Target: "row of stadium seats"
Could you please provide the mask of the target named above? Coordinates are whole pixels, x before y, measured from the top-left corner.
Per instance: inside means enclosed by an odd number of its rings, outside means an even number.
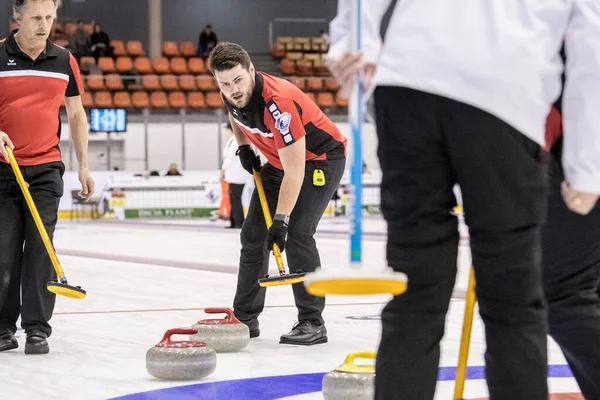
[[[203,91],[214,91],[219,89],[216,80],[210,75],[193,75],[189,74],[178,76],[171,74],[160,75],[151,74],[147,74],[140,77],[132,76],[122,76],[118,74],[109,74],[105,75],[95,74],[85,76],[84,83],[86,88],[93,91],[104,90],[116,91],[121,90],[125,87],[129,89],[143,89],[147,91],[161,90],[174,91],[172,90],[194,91],[198,90]],[[326,91],[336,91],[340,88],[337,82],[334,78],[307,77],[307,78],[294,76],[288,79],[299,88],[304,91],[308,90],[313,92]]]
[[[285,36],[276,38],[276,39],[272,46],[272,53],[275,58],[284,58],[288,52],[303,52],[326,53],[328,49],[328,43],[323,37],[295,37]]]
[[[157,57],[152,59],[142,56],[134,59],[128,56],[122,56],[115,59],[108,57],[100,57],[97,63],[93,57],[82,57],[80,61],[80,65],[96,65],[104,73],[116,73],[114,72],[126,73],[134,70],[141,74],[167,74],[171,73],[178,74],[208,74],[209,72],[204,61],[200,58],[192,57],[188,58],[180,57]],[[280,70],[284,75],[319,76],[329,76],[329,72],[325,64],[325,55],[315,54],[290,53],[287,57],[282,59],[280,65]]]
[[[108,57],[100,57],[97,63],[94,57],[82,57],[80,60],[80,66],[84,67],[88,70],[90,65],[97,65],[98,69],[105,74],[118,72],[121,73],[130,73],[135,70],[138,74],[194,74],[196,75],[209,73],[203,60],[195,57],[186,59],[182,57],[169,58],[163,57],[157,57],[152,59],[142,56],[136,58],[132,58],[128,56],[122,56],[115,59]]]
[[[169,93],[162,91],[147,92],[143,91],[119,91],[114,93],[107,91],[100,91],[96,92],[85,92],[82,98],[83,105],[87,108],[95,107],[106,108],[118,108],[141,109],[147,108],[158,109],[201,109],[206,108],[213,109],[223,107],[223,103],[220,96],[219,92],[192,92],[186,93],[179,91]],[[346,100],[329,92],[323,92],[317,93],[307,92],[307,95],[323,109],[338,108],[344,108],[348,105]]]

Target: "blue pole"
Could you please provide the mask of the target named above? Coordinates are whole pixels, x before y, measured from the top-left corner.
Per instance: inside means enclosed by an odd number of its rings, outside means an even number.
[[[351,265],[357,265],[361,262],[362,256],[362,160],[361,130],[363,118],[361,84],[359,71],[356,79],[350,103],[349,118],[352,130],[353,144],[353,162],[351,168],[351,191],[350,195],[351,207],[351,236],[350,241],[351,257]],[[361,45],[361,0],[354,0],[353,8],[354,14],[353,50],[360,51]]]

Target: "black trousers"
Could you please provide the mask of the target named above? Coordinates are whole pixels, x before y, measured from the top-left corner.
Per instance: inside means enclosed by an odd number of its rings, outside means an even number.
[[[441,340],[445,330],[445,320],[456,277],[459,236],[457,219],[450,212],[457,202],[452,190],[455,183],[460,184],[477,283],[476,290],[480,313],[484,323],[487,346],[485,357],[487,380],[491,400],[548,400],[546,314],[542,290],[540,229],[546,210],[546,153],[535,143],[499,119],[474,107],[439,96],[399,87],[378,87],[375,92],[376,124],[379,141],[378,152],[382,170],[381,207],[388,226],[387,260],[392,269],[408,274],[408,288],[405,293],[392,299],[382,311],[382,335],[376,362],[376,399],[433,400],[438,373]]]
[[[1,162],[0,167],[0,331],[9,330],[15,333],[17,329],[16,324],[20,314],[22,328],[26,331],[38,329],[51,335],[52,329],[49,323],[53,313],[56,295],[47,290],[46,285],[48,281],[56,280],[56,275],[40,235],[10,165]],[[29,185],[29,189],[41,219],[51,239],[56,225],[60,199],[63,194],[63,176],[65,168],[63,162],[54,162],[33,166],[23,166],[21,170],[25,180]]]
[[[562,198],[560,187],[564,177],[559,160],[553,158],[550,167],[548,211],[547,222],[543,228],[543,265],[544,287],[549,313],[549,333],[561,348],[582,392],[586,399],[600,399],[600,298],[598,293],[600,280],[600,205],[596,206],[588,215],[583,216],[570,211],[566,206]]]
[[[245,218],[243,208],[242,201],[242,197],[243,191],[245,184],[239,184],[229,183],[229,194],[231,207],[230,216],[230,220],[231,226],[237,228],[241,228]]]
[[[290,216],[287,240],[285,250],[289,272],[299,271],[312,272],[321,265],[320,258],[314,237],[318,224],[342,178],[345,167],[345,158],[340,160],[310,161],[306,163],[305,178],[296,204]],[[273,255],[266,247],[267,228],[256,188],[251,199],[248,212],[241,233],[242,246],[237,286],[234,302],[234,312],[237,318],[243,321],[252,321],[257,319],[264,307],[266,288],[260,287],[257,281],[268,273],[269,259]],[[298,321],[309,320],[323,322],[322,315],[326,298],[313,296],[308,293],[303,283],[292,284],[293,293],[298,312]],[[261,178],[271,215],[275,214],[283,172],[267,163],[261,171]],[[326,184],[322,186],[313,186],[313,173],[316,168],[322,169],[325,174]]]

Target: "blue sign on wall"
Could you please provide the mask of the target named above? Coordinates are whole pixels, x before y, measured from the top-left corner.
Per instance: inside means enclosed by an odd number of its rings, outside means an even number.
[[[125,132],[127,128],[127,110],[123,109],[91,109],[90,122],[90,127],[92,132]]]

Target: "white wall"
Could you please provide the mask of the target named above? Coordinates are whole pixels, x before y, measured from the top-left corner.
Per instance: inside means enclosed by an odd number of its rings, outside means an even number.
[[[191,170],[213,170],[219,168],[219,156],[218,123],[185,123],[185,169],[182,165],[182,123],[150,123],[148,127],[148,170],[158,170],[162,175],[168,168],[170,163],[174,162],[178,164],[180,169]],[[145,164],[145,127],[143,123],[129,123],[127,132],[120,135],[111,134],[110,145],[111,151],[111,166],[118,166],[120,170],[135,171],[144,170]],[[90,134],[89,152],[90,168],[94,170],[107,170],[106,143],[106,134]],[[376,153],[377,140],[374,125],[366,122],[363,126],[362,139],[362,147],[363,158],[370,169],[380,169]],[[62,137],[61,146],[64,161],[68,170],[77,170],[77,165],[74,151],[69,152],[69,128],[66,122],[62,127]],[[348,155],[350,160],[352,156],[352,143],[351,130],[348,123],[338,123],[337,126],[348,139]],[[221,142],[225,143],[225,136]],[[223,136],[226,131],[222,129]]]

